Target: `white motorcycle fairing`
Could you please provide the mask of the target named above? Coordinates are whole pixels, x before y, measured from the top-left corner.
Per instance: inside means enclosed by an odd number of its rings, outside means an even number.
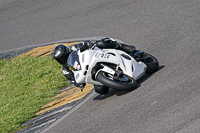
[[[74,73],[75,79],[77,83],[88,83],[97,85],[101,85],[103,84],[99,82],[94,79],[92,73],[93,68],[95,67],[97,63],[107,63],[114,64],[119,68],[121,69],[123,73],[131,77],[135,80],[139,79],[145,72],[147,67],[143,62],[138,62],[132,57],[126,53],[120,50],[112,49],[100,49],[96,47],[92,50],[91,49],[80,52],[80,50],[71,52],[77,52],[81,69],[77,70],[72,70]],[[102,69],[100,69],[96,72],[96,76],[100,71],[103,71],[109,73],[113,75],[115,74],[116,70],[112,69],[105,65]]]

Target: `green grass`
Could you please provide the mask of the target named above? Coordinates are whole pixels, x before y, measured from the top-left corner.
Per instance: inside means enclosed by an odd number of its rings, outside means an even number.
[[[34,117],[37,112],[41,110],[41,106],[53,100],[49,99],[59,93],[57,91],[67,85],[66,80],[62,73],[62,66],[50,57],[35,58],[31,57],[23,57],[13,60],[0,60],[0,133],[15,132],[21,129],[20,125]]]

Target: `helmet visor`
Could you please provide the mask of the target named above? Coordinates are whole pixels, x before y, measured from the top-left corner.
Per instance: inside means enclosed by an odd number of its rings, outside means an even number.
[[[79,54],[78,56],[77,51],[73,51],[69,56],[67,62],[67,64],[70,70],[74,71],[78,71],[81,70],[81,66],[79,60]]]

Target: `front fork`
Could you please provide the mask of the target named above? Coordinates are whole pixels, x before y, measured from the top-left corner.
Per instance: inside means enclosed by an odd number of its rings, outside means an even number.
[[[95,80],[96,78],[96,77],[100,71],[106,72],[107,73],[113,75],[113,79],[117,80],[123,76],[124,75],[122,71],[115,70],[103,64],[100,65],[104,68],[98,70],[95,75]]]
[[[96,77],[100,71],[103,71],[113,75],[116,73],[115,70],[107,66],[102,64],[100,65],[103,65],[103,68],[98,70],[95,75],[95,80],[96,78]]]

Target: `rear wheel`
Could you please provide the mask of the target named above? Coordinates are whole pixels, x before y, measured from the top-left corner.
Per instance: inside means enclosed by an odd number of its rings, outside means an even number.
[[[141,50],[136,50],[134,54],[132,54],[133,58],[134,58],[138,61],[140,61],[144,63],[147,67],[146,72],[147,74],[151,74],[157,71],[159,67],[159,64],[157,59],[153,56],[145,52],[139,51]]]
[[[143,52],[143,57],[142,55],[143,60],[142,61],[147,67],[146,72],[147,74],[151,74],[157,71],[159,67],[159,64],[157,59],[153,56],[145,52]]]
[[[122,91],[127,91],[134,90],[137,86],[137,82],[132,78],[122,73],[119,78],[119,76],[114,76],[108,73],[104,72],[99,72],[99,73],[96,78],[98,78],[96,79],[104,85],[111,88]]]

